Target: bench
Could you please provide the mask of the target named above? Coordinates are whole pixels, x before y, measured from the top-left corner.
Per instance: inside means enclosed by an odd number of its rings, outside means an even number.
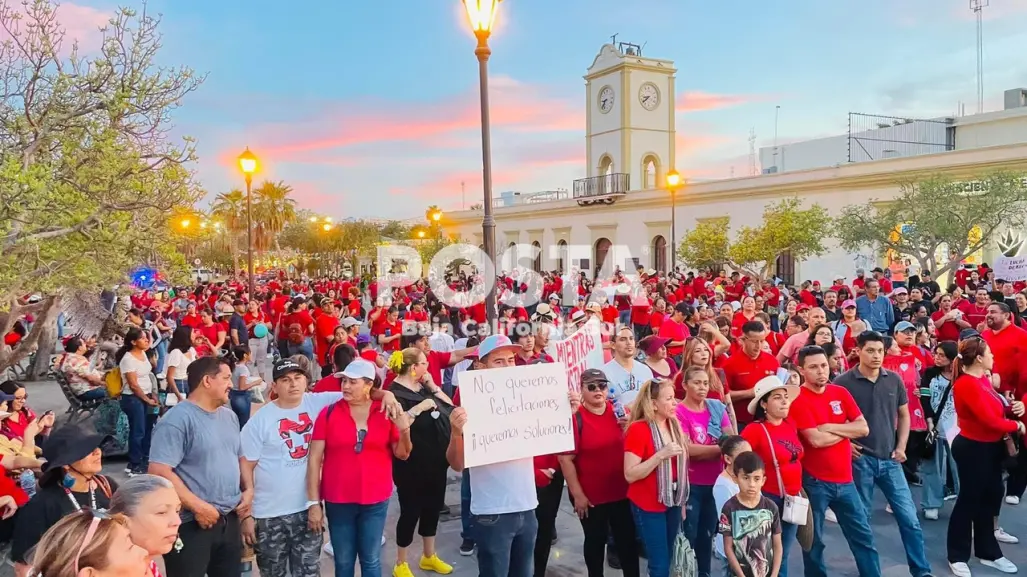
[[[86,401],[79,398],[73,391],[65,375],[60,371],[54,371],[54,377],[70,406],[66,412],[69,416],[69,422],[81,420],[89,418],[96,409],[108,399],[98,399]]]

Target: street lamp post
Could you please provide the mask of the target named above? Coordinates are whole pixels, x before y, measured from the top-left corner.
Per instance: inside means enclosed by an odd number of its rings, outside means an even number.
[[[484,213],[482,226],[484,248],[490,263],[495,267],[496,259],[495,232],[495,220],[493,214],[490,122],[488,84],[488,62],[491,52],[488,43],[500,0],[463,0],[477,43],[475,54],[479,62],[479,70],[483,171],[483,207]],[[487,320],[491,331],[495,331],[497,318],[495,283],[496,278],[486,280],[491,284],[485,300]]]
[[[238,157],[239,166],[245,177],[246,189],[247,236],[247,253],[248,285],[249,299],[255,298],[255,287],[253,265],[252,221],[252,208],[251,195],[252,175],[257,170],[258,162],[256,157],[247,147],[244,152]]]
[[[677,261],[676,246],[677,248],[676,221],[676,193],[682,186],[683,180],[680,174],[675,170],[671,170],[666,176],[666,185],[671,197],[671,217],[672,222],[671,241],[671,257],[669,265],[670,270],[668,273],[672,272]]]

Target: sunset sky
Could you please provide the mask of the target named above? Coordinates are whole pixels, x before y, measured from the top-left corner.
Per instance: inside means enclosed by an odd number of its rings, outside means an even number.
[[[959,102],[975,110],[975,25],[967,0],[797,0],[790,2],[663,0],[504,0],[493,40],[491,67],[495,189],[528,192],[569,187],[585,174],[583,75],[603,43],[616,32],[621,40],[645,45],[645,55],[674,60],[677,68],[678,168],[693,178],[719,178],[747,173],[749,128],[755,127],[759,147],[773,141],[775,105],[781,105],[780,140],[784,142],[845,132],[848,111],[921,117],[955,114]],[[232,161],[247,145],[262,158],[265,177],[291,184],[300,205],[334,217],[412,218],[434,203],[449,211],[462,208],[461,182],[466,184],[466,205],[481,201],[481,158],[474,40],[467,27],[459,0],[323,1],[290,4],[268,0],[150,0],[147,10],[163,14],[163,64],[188,65],[209,77],[175,114],[176,132],[198,138],[200,179],[211,195],[242,184]],[[986,110],[1001,108],[1002,90],[1027,85],[1027,0],[993,0],[985,13]],[[104,0],[78,0],[61,6],[60,18],[87,48],[95,44],[96,28],[118,5]]]

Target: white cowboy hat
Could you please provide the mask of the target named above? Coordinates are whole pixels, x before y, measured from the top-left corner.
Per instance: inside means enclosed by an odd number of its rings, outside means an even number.
[[[749,403],[747,409],[750,414],[755,414],[757,406],[761,400],[771,392],[778,389],[787,389],[789,398],[793,400],[797,397],[800,391],[799,387],[785,384],[775,375],[769,375],[757,382],[754,388],[754,397]]]

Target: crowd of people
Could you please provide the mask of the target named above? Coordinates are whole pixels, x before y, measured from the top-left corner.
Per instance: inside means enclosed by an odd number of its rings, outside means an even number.
[[[796,287],[734,273],[639,270],[596,282],[546,272],[539,287],[512,273],[500,275],[498,323],[489,331],[483,303],[447,307],[421,279],[400,288],[376,279],[292,279],[271,275],[252,296],[241,278],[166,291],[134,290],[120,345],[105,372],[100,345],[85,335],[68,336],[53,366],[78,397],[112,405],[127,423],[128,481],[120,484],[100,472],[108,435],[71,425],[55,428],[53,414],[36,415],[27,407],[25,386],[13,381],[0,384],[0,431],[15,449],[2,462],[0,538],[10,540],[19,575],[133,574],[176,577],[240,575],[250,546],[262,576],[318,576],[322,549],[333,555],[336,575],[382,575],[381,546],[389,532],[397,547],[388,569],[394,577],[413,577],[416,570],[449,575],[454,560],[440,557],[436,539],[450,469],[461,473],[462,555],[475,555],[483,577],[545,576],[564,488],[582,526],[585,572],[600,577],[607,565],[632,575],[668,576],[682,571],[681,534],[697,575],[784,576],[797,549],[807,577],[826,577],[825,522],[838,523],[861,577],[882,575],[870,519],[875,488],[879,488],[898,527],[912,577],[932,575],[920,521],[936,521],[949,500],[947,558],[953,575],[969,577],[971,556],[1001,572],[1017,572],[999,546],[1018,542],[998,524],[1000,508],[1017,505],[1027,487],[1027,455],[1023,454],[1027,348],[1025,283],[1004,281],[983,267],[962,267],[944,292],[927,271],[898,280],[882,269]],[[549,343],[570,337],[588,323],[601,328],[603,361],[568,385],[575,450],[465,469],[463,431],[469,417],[460,404],[461,373],[553,362]],[[446,280],[450,289],[468,289],[481,280],[473,271]],[[385,527],[392,495],[400,507],[394,534]],[[409,558],[415,531],[420,537],[420,558]]]

